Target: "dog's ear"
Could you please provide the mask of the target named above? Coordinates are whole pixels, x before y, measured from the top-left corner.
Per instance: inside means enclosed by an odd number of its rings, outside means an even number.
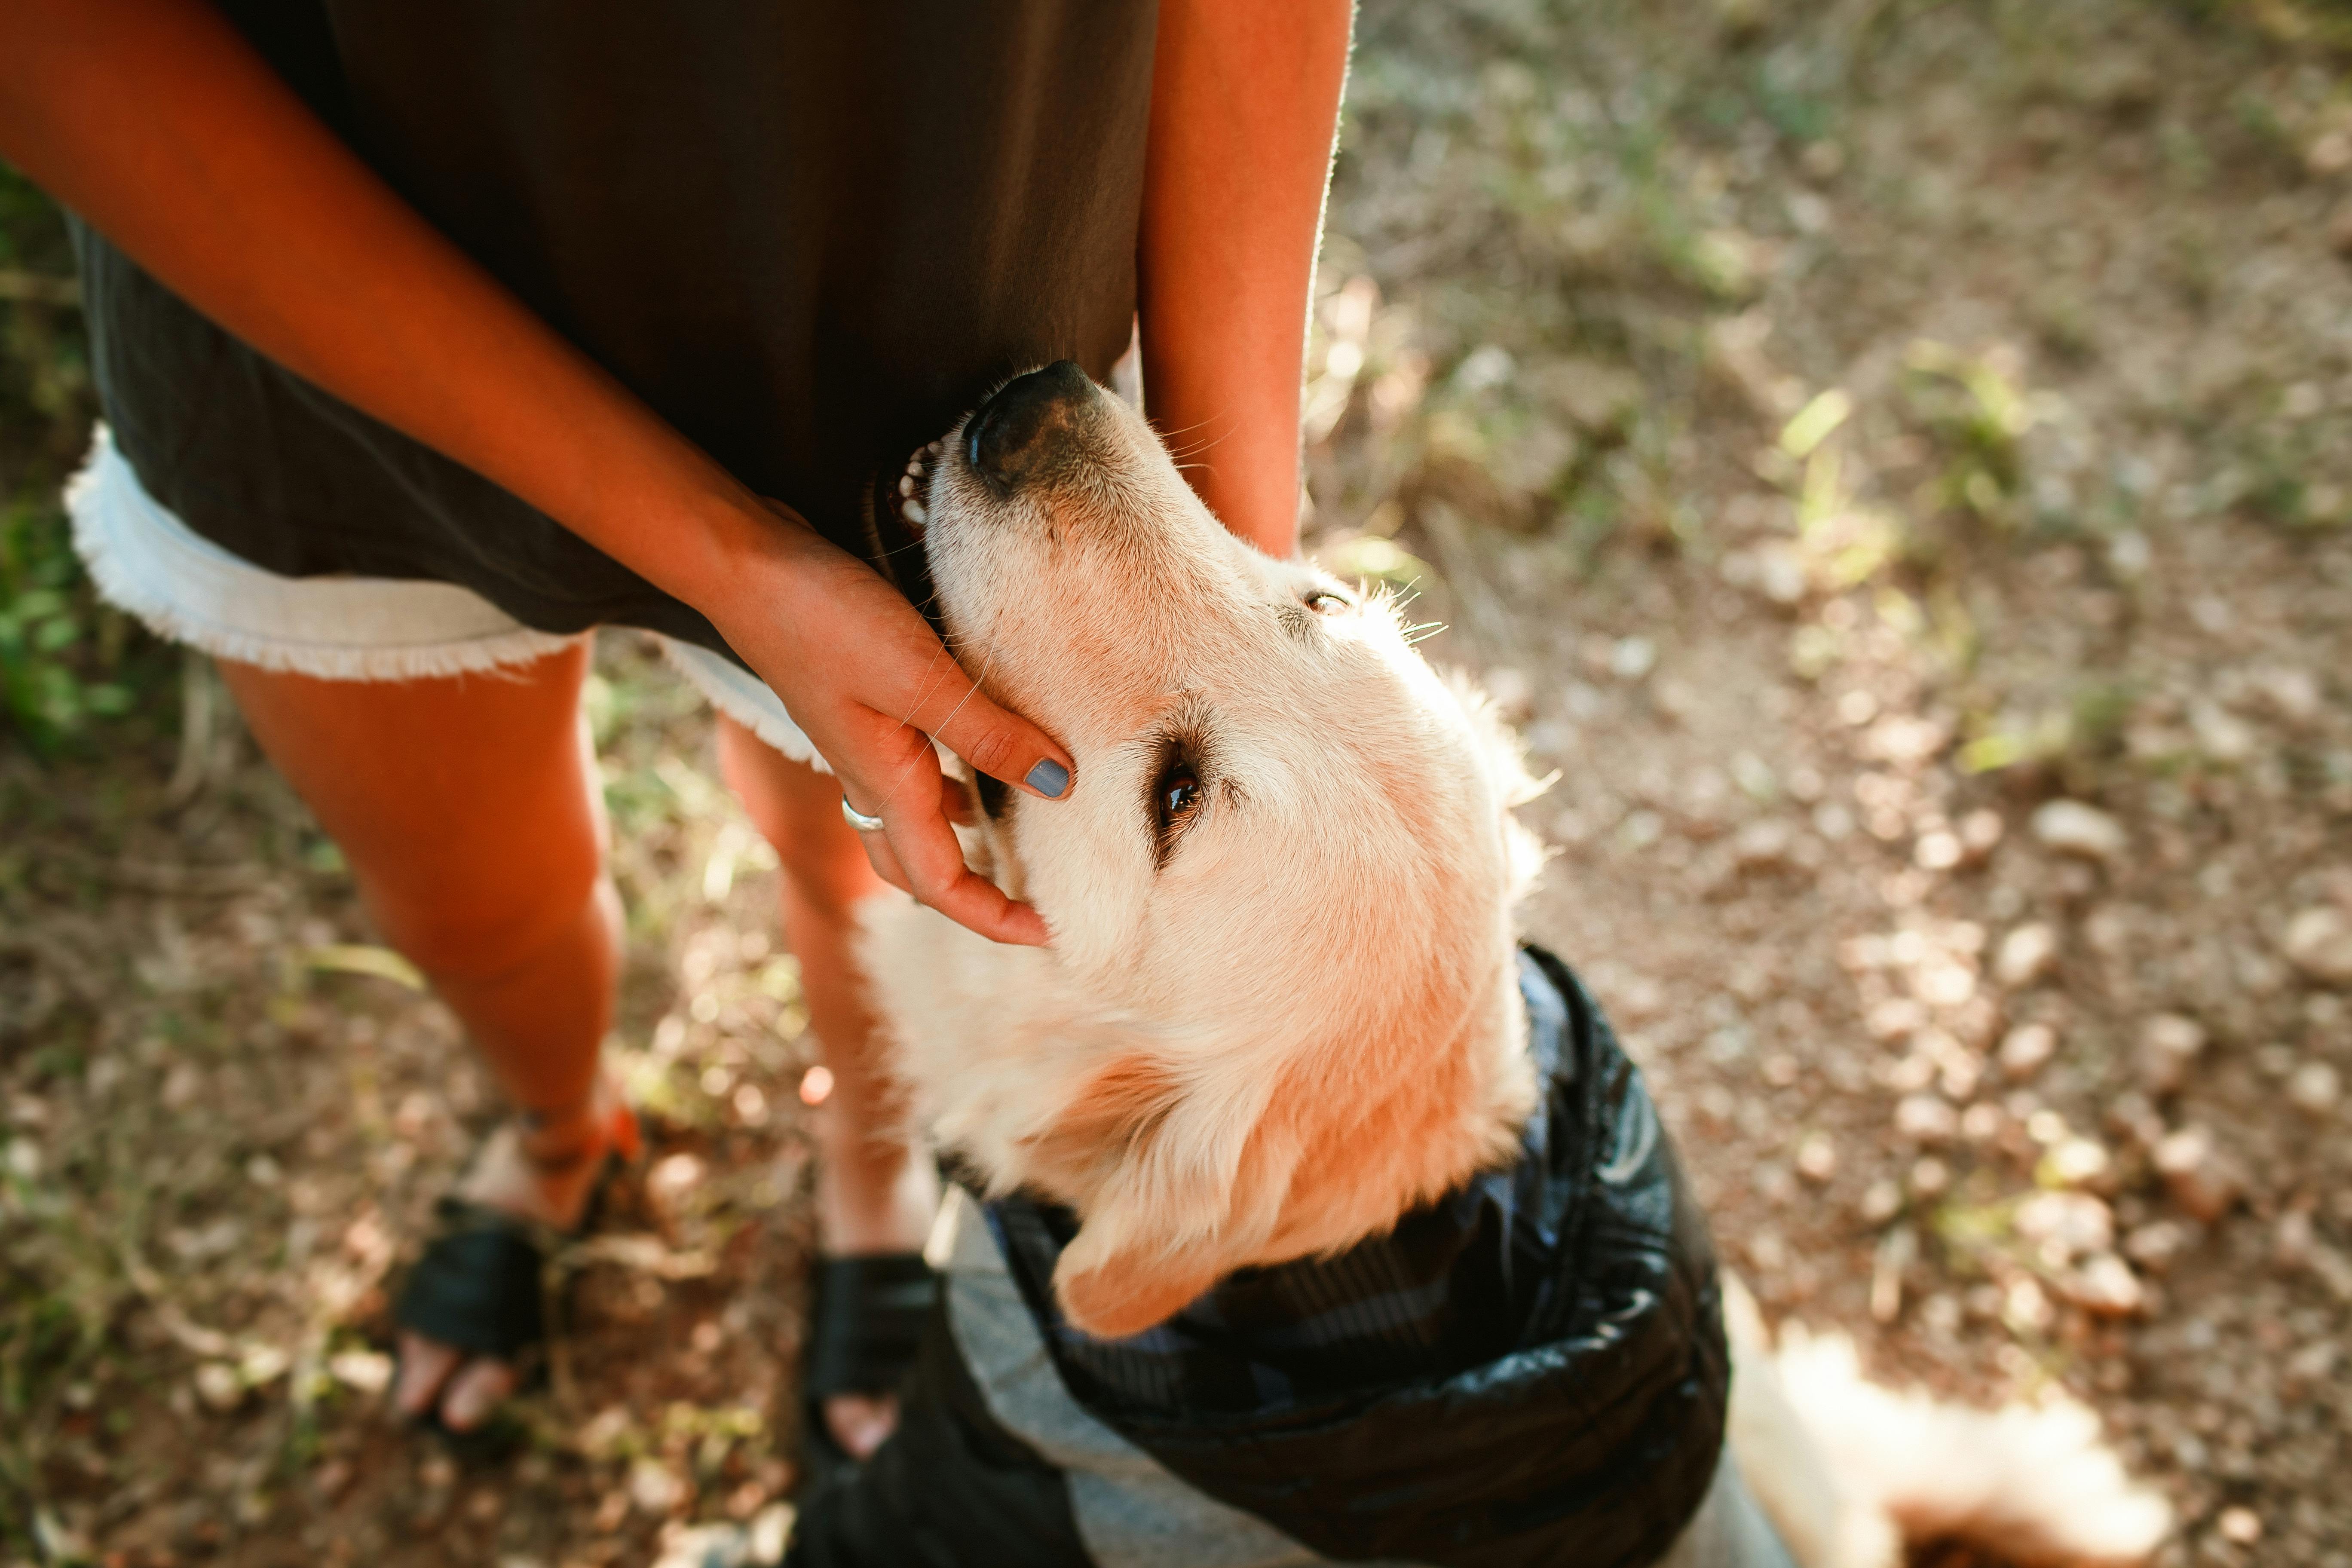
[[[1165,1067],[1140,1053],[1124,1058],[1095,1077],[1031,1154],[1053,1187],[1080,1194],[1081,1230],[1064,1252],[1054,1279],[1056,1299],[1071,1324],[1099,1338],[1125,1337],[1163,1322],[1237,1266],[1264,1240],[1290,1168],[1261,1133],[1262,1100],[1221,1105],[1199,1085],[1187,1091]],[[1236,1213],[1236,1191],[1248,1193],[1247,1214]]]
[[[1066,1320],[1096,1338],[1115,1339],[1140,1333],[1168,1320],[1214,1285],[1228,1269],[1205,1249],[1192,1248],[1169,1256],[1137,1249],[1110,1257],[1081,1271],[1074,1270],[1072,1254],[1066,1251],[1055,1277],[1055,1292]]]

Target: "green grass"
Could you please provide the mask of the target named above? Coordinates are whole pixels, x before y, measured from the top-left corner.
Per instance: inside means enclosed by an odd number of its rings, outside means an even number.
[[[131,621],[98,600],[72,548],[59,490],[86,444],[96,409],[69,241],[62,215],[37,188],[11,168],[0,164],[0,744],[18,744],[45,759],[88,741],[104,721],[132,712],[145,699],[165,699],[170,659]]]

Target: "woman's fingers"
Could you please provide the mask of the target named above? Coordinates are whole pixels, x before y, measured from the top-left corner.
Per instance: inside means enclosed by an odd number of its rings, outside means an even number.
[[[903,891],[912,894],[914,890],[885,833],[877,830],[859,833],[860,840],[877,874],[888,883]]]
[[[1066,798],[1074,784],[1074,765],[1068,752],[1032,721],[993,702],[942,649],[939,659],[928,667],[905,716],[909,726],[938,740],[975,769],[1049,801]]]
[[[1049,937],[1041,917],[969,869],[952,829],[934,738],[978,770],[1045,800],[1066,799],[1076,784],[1070,754],[1030,721],[1000,706],[979,689],[902,595],[863,563],[823,542],[802,539],[793,571],[754,617],[721,630],[773,686],[842,781],[848,802],[859,814],[881,816],[885,828],[861,834],[877,874],[976,932],[1002,942],[1044,945]]]
[[[1050,940],[1044,922],[1032,907],[1011,900],[992,883],[971,870],[946,814],[946,791],[950,787],[928,743],[898,762],[897,783],[877,806],[859,801],[857,784],[848,785],[852,805],[863,813],[880,816],[886,826],[882,831],[860,834],[878,875],[910,892],[917,900],[980,934],[1000,942],[1043,946]]]
[[[942,790],[941,804],[943,813],[952,824],[964,826],[974,826],[977,821],[971,796],[962,782],[949,776],[942,771]]]

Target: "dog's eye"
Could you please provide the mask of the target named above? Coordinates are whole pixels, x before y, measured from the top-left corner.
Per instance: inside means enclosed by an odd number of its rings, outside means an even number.
[[[1150,838],[1155,864],[1164,868],[1171,862],[1181,842],[1207,810],[1208,797],[1196,752],[1183,740],[1171,736],[1162,741],[1157,765],[1142,802],[1144,825]]]
[[[1307,608],[1318,615],[1334,615],[1352,607],[1351,602],[1341,595],[1327,590],[1318,590],[1308,592],[1304,600]]]
[[[1158,785],[1158,799],[1160,814],[1163,826],[1172,826],[1192,814],[1197,807],[1201,795],[1201,787],[1198,778],[1189,764],[1177,763],[1162,774]]]

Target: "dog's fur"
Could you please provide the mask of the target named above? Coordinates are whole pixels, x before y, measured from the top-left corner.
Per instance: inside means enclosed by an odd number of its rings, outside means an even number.
[[[1442,680],[1414,650],[1396,602],[1258,552],[1219,526],[1138,413],[1099,392],[1056,405],[1018,485],[976,471],[954,437],[929,465],[926,553],[950,646],[992,695],[1056,733],[1078,764],[1068,798],[1048,803],[997,787],[976,788],[965,849],[975,866],[1042,911],[1055,936],[1048,950],[998,946],[905,900],[879,904],[866,931],[866,966],[919,1124],[1001,1192],[1024,1186],[1066,1204],[1082,1223],[1054,1279],[1062,1311],[1081,1329],[1113,1337],[1155,1325],[1234,1268],[1341,1251],[1512,1152],[1537,1095],[1516,975],[1514,910],[1540,858],[1509,811],[1532,793],[1517,744],[1468,689]],[[1981,1416],[1883,1394],[1819,1346],[1774,1371],[1745,1364],[1734,1395],[1733,1442],[1768,1511],[1808,1568],[1891,1563],[1901,1532],[1975,1531],[2053,1562],[2136,1562],[2163,1530],[2162,1506],[2132,1492],[2083,1417]],[[1735,1312],[1736,1339],[1750,1358],[1769,1358],[1758,1326]],[[1188,773],[1198,790],[1171,823],[1160,802]],[[2075,1489],[2053,1495],[2052,1450],[2071,1456]],[[1886,1460],[1933,1449],[1937,1462],[1888,1468]]]

